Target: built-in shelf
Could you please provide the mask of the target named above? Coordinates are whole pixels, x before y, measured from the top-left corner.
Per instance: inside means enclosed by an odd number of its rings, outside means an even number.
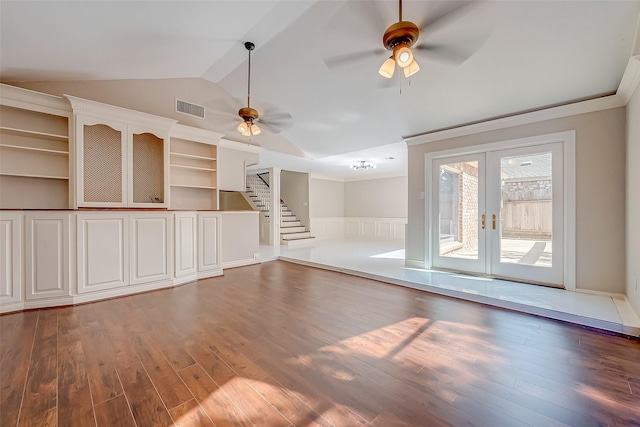
[[[190,185],[180,184],[171,184],[171,187],[191,188],[206,189],[211,190],[215,190],[216,188],[217,187],[207,186]]]
[[[214,172],[217,170],[214,168],[210,168],[200,167],[190,166],[175,164],[171,164],[171,167],[186,169],[193,170],[197,170],[210,172]]]
[[[65,180],[69,180],[69,176],[53,176],[47,175],[29,174],[6,172],[0,172],[1,177],[2,176],[6,176],[25,177],[33,178],[52,179]]]
[[[68,151],[48,149],[35,147],[4,144],[0,144],[0,148],[4,148],[18,150],[34,151],[43,153],[63,155],[68,155],[69,153]]]
[[[216,161],[216,158],[209,157],[196,155],[189,154],[176,152],[171,152],[170,155],[176,157],[181,157],[186,158],[203,160],[212,161]]]
[[[23,136],[32,136],[40,138],[45,139],[60,141],[68,141],[69,137],[66,135],[61,135],[48,133],[29,130],[8,127],[4,126],[0,126],[0,131],[3,133],[16,135]]]

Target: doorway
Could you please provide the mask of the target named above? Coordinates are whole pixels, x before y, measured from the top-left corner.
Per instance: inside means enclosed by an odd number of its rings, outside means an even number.
[[[427,216],[428,220],[427,267],[486,275],[513,280],[563,287],[570,286],[572,266],[567,265],[566,253],[573,250],[567,239],[567,221],[573,212],[565,212],[568,202],[566,177],[572,174],[572,162],[567,162],[565,140],[549,142],[543,138],[538,141],[527,139],[528,144],[516,143],[499,143],[486,145],[478,152],[459,154],[450,151],[427,155],[428,185]]]

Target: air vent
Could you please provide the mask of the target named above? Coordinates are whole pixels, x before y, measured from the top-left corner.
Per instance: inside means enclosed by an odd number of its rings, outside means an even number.
[[[182,113],[202,118],[206,117],[205,116],[205,109],[203,106],[192,104],[182,100],[176,99],[176,111]]]

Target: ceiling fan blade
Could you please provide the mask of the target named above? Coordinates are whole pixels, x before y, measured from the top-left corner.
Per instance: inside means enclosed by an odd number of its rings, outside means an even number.
[[[389,19],[381,8],[378,1],[368,1],[358,0],[356,1],[349,1],[336,13],[334,18],[330,22],[327,28],[329,35],[333,35],[343,39],[347,38],[350,39],[375,40],[379,39],[386,28],[394,21]]]
[[[427,30],[431,33],[441,27],[446,25],[455,18],[459,17],[463,12],[466,12],[469,7],[475,3],[480,3],[476,1],[457,1],[453,2],[442,2],[448,6],[437,11],[432,14],[424,21],[419,25],[418,25],[420,32]]]
[[[414,47],[414,49],[418,56],[426,59],[444,62],[456,65],[460,65],[470,58],[481,45],[484,41],[482,43],[476,44],[478,46],[462,45],[456,45],[450,44],[446,45],[438,44],[421,44]]]
[[[333,68],[347,65],[361,61],[368,58],[378,56],[387,52],[389,52],[384,49],[373,49],[375,50],[370,50],[339,55],[323,59],[328,68]]]
[[[279,133],[290,128],[293,124],[293,120],[292,116],[288,113],[284,112],[272,112],[274,113],[265,112],[257,121],[259,125],[263,127],[267,130],[273,133]]]
[[[287,129],[291,127],[291,125],[284,125],[276,124],[259,120],[258,119],[258,123],[260,127],[272,133],[277,134],[282,132]]]

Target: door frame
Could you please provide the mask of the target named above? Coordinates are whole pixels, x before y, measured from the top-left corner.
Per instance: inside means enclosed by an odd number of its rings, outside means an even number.
[[[433,217],[431,204],[432,196],[434,198],[432,180],[432,165],[434,160],[446,157],[472,154],[553,143],[561,143],[563,155],[564,207],[563,223],[564,229],[563,268],[564,286],[566,290],[576,291],[576,156],[576,141],[575,130],[567,131],[488,143],[431,152],[425,154],[425,195],[424,199],[425,227],[424,251],[425,255],[424,269],[432,269],[432,256],[431,252],[432,242],[437,236],[433,236],[432,227]]]

